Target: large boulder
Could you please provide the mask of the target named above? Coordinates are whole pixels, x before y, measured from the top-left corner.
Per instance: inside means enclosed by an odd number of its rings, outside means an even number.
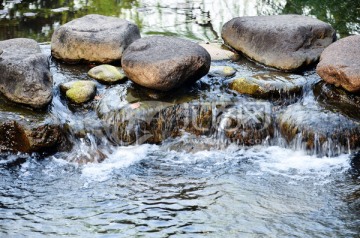
[[[129,78],[136,83],[145,87],[163,91],[167,91],[178,87],[186,82],[193,82],[199,79],[208,73],[210,66],[211,58],[207,51],[202,47],[197,44],[190,41],[173,37],[154,36],[140,39],[131,44],[125,51],[121,61],[123,69]]]
[[[135,24],[125,20],[114,17],[110,17],[92,14],[71,21],[59,27],[52,36],[51,43],[51,50],[54,57],[70,63],[75,63],[83,61],[94,62],[107,63],[121,59],[123,52],[132,42],[140,38],[139,28]]]
[[[328,24],[316,19],[309,17],[297,15],[279,15],[275,16],[238,17],[231,20],[224,25],[222,29],[222,37],[226,44],[239,51],[251,58],[265,65],[277,68],[283,70],[291,71],[318,61],[319,57],[323,50],[335,40],[335,30]]]
[[[335,84],[336,86],[340,86],[350,92],[360,92],[360,35],[355,35],[349,37],[343,38],[326,48],[321,55],[320,61],[318,65],[316,70],[317,72],[323,80],[331,84]]]
[[[52,98],[52,78],[50,73],[48,59],[46,55],[42,54],[39,45],[33,39],[18,38],[15,39],[0,41],[0,70],[1,74],[0,81],[0,91],[11,101],[29,106],[33,108],[42,108],[49,104]]]

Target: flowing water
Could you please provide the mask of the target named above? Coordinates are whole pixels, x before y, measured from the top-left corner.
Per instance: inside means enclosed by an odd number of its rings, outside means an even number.
[[[116,143],[111,137],[111,133],[103,129],[104,121],[99,119],[91,104],[80,107],[69,106],[57,89],[60,83],[76,79],[86,78],[88,66],[66,66],[51,59],[51,71],[55,80],[53,101],[47,113],[52,117],[67,125],[74,145],[71,150],[46,156],[15,154],[2,154],[0,161],[0,237],[247,237],[360,237],[360,154],[341,154],[331,157],[306,152],[301,145],[286,146],[276,130],[273,140],[266,139],[258,146],[243,146],[240,142],[225,141],[221,134],[203,135],[196,136],[190,133],[183,133],[178,137],[168,139],[158,145]],[[49,41],[54,28],[72,19],[91,13],[97,13],[131,19],[139,25],[143,36],[158,34],[163,35],[173,35],[197,41],[219,41],[220,26],[234,16],[291,13],[310,15],[331,23],[337,30],[339,37],[360,33],[360,6],[358,1],[264,1],[157,1],[153,0],[125,1],[19,1],[2,1],[0,12],[0,39],[27,37],[43,42]],[[284,74],[261,67],[242,58],[238,63],[231,63],[241,75],[262,74],[280,78],[306,78],[310,85],[306,85],[302,97],[276,99],[270,102],[237,96],[238,100],[270,106],[269,111],[276,114],[289,104],[314,100],[311,87],[319,79],[312,68],[302,75]],[[207,102],[211,99],[221,101],[234,100],[234,94],[222,88],[222,82],[213,82],[211,78],[204,77],[199,85],[193,86],[186,96],[201,101],[205,93]],[[120,91],[125,87],[128,93],[125,100],[137,102],[138,98],[156,101],[153,96],[128,82],[112,87],[103,86],[98,89],[100,95]],[[1,111],[25,115],[32,114],[24,109],[14,109],[2,102]],[[175,103],[184,100],[167,94],[166,99],[161,98],[162,103]],[[41,45],[43,52],[50,55],[49,44]],[[116,100],[108,106],[119,106]],[[360,122],[359,115],[352,116]]]

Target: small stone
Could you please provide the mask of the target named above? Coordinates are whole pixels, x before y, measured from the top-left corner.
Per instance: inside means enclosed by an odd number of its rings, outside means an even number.
[[[65,93],[67,98],[72,102],[79,104],[84,103],[91,100],[95,97],[96,91],[96,85],[93,81],[85,80],[81,80],[77,81],[74,81],[66,83],[60,85],[61,90]]]
[[[120,69],[114,66],[105,64],[104,65],[100,65],[93,68],[88,72],[88,75],[93,78],[97,80],[102,83],[107,84],[112,84],[117,83],[124,79],[126,77],[120,70]]]
[[[233,68],[229,66],[212,66],[211,65],[210,70],[208,75],[210,76],[217,77],[228,77],[233,76],[236,72],[237,71]]]
[[[198,45],[202,46],[210,55],[211,56],[211,60],[215,61],[226,60],[235,60],[239,59],[239,55],[227,49],[225,49],[225,47],[221,45],[213,43],[205,44],[206,43],[202,43]]]

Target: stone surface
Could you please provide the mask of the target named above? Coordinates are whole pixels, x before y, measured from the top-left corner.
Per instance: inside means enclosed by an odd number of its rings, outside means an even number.
[[[296,15],[279,15],[275,16],[237,17],[224,24],[222,31],[222,37],[226,44],[248,56],[248,57],[265,65],[277,68],[283,70],[295,70],[318,61],[319,57],[323,50],[335,40],[335,31],[330,25],[319,20],[304,16]]]
[[[132,42],[140,38],[139,28],[135,24],[122,19],[93,14],[91,14],[71,21],[57,28],[53,34],[51,41],[51,47],[52,55],[56,58],[71,63],[76,63],[81,61],[107,63],[121,59],[123,52]]]
[[[276,98],[287,96],[291,96],[296,95],[301,93],[303,88],[307,82],[305,78],[301,76],[283,77],[278,76],[276,77],[266,74],[258,74],[256,75],[238,78],[235,79],[229,83],[229,88],[241,94],[248,94],[254,96],[254,97],[267,98],[273,97]]]
[[[185,83],[193,82],[199,79],[208,73],[210,66],[210,56],[205,49],[197,44],[190,41],[173,37],[155,36],[140,39],[129,46],[124,53],[121,61],[123,69],[128,77],[136,83],[145,87],[163,91],[167,91],[176,88]]]
[[[326,48],[321,55],[320,61],[316,69],[317,72],[323,80],[331,84],[342,87],[350,92],[360,92],[360,35],[354,35],[341,39],[333,44]]]
[[[211,60],[215,61],[226,60],[237,60],[240,56],[236,53],[232,51],[221,45],[214,43],[207,43],[209,44],[204,43],[200,43],[199,45],[206,49],[209,54],[210,54],[211,58]]]
[[[224,77],[222,78],[233,76],[236,72],[237,71],[233,68],[229,66],[211,66],[208,75],[214,77]]]
[[[126,77],[124,73],[121,72],[120,68],[115,67],[115,66],[104,64],[105,65],[100,65],[92,68],[88,73],[89,76],[97,80],[102,83],[107,84],[112,84],[117,83],[121,81]]]
[[[75,103],[78,104],[84,103],[93,99],[96,93],[96,85],[93,81],[85,80],[79,80],[77,81],[73,81],[66,83],[60,85],[60,88],[62,91],[70,101]]]
[[[349,119],[349,118],[339,113],[328,110],[319,105],[314,101],[308,100],[304,103],[298,103],[291,105],[280,115],[278,120],[281,134],[285,137],[288,143],[297,150],[302,149],[309,151],[309,153],[321,156],[335,156],[344,153],[360,149],[360,125],[359,121]]]
[[[53,83],[49,68],[48,58],[43,54],[42,54],[39,46],[36,41],[30,39],[20,38],[15,39],[0,41],[0,49],[2,52],[0,55],[0,70],[1,74],[0,81],[0,91],[11,101],[35,108],[43,108],[51,102],[52,96],[52,83]]]

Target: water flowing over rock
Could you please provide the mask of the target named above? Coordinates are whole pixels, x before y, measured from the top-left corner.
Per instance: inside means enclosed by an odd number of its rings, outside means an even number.
[[[356,150],[360,149],[360,122],[349,118],[338,113],[325,109],[318,105],[318,103],[309,99],[307,102],[292,104],[280,115],[279,120],[280,131],[290,145],[296,149],[304,149],[314,154],[322,156],[334,156]]]
[[[318,65],[316,70],[322,79],[328,83],[343,87],[345,89],[350,92],[360,92],[360,35],[356,35],[344,38],[343,38],[326,48],[321,55],[320,61]]]
[[[296,15],[279,15],[275,16],[238,17],[231,20],[224,25],[222,29],[222,37],[226,44],[243,53],[252,59],[265,65],[287,71],[296,70],[304,66],[310,65],[318,60],[323,50],[335,40],[335,31],[330,25],[319,20],[304,16]]]
[[[39,45],[33,39],[18,38],[15,39],[0,41],[0,70],[1,74],[0,81],[0,91],[11,101],[35,108],[42,108],[48,105],[52,98],[52,78],[50,73],[48,59],[46,55],[42,54]]]
[[[183,84],[194,82],[208,73],[210,66],[210,56],[206,50],[197,44],[187,40],[173,37],[154,36],[140,39],[129,46],[124,53],[121,63],[124,70],[128,77],[133,81],[138,84],[148,88],[164,91],[168,91],[178,87]]]
[[[51,40],[51,47],[52,55],[56,58],[71,63],[76,63],[81,61],[107,63],[120,60],[125,49],[134,41],[140,38],[139,28],[135,24],[125,20],[114,17],[109,17],[95,14],[91,14],[71,21],[57,28],[54,33]]]

